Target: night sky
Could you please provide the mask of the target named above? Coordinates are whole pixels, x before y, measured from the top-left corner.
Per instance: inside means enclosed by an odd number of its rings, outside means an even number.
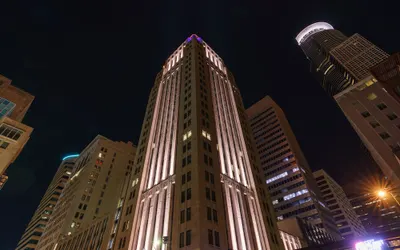
[[[234,74],[246,107],[252,104],[266,95],[270,95],[284,110],[313,170],[324,168],[340,183],[346,186],[353,185],[366,176],[376,172],[376,167],[366,150],[333,100],[328,97],[309,73],[309,64],[294,39],[298,32],[313,22],[325,20],[348,36],[358,32],[389,53],[397,52],[400,48],[398,1],[367,1],[363,0],[329,1],[214,1],[127,1],[60,1],[44,0],[34,1],[22,0],[18,1],[3,1],[0,7],[0,73],[13,80],[13,84],[33,94],[36,98],[23,122],[35,128],[31,139],[15,163],[8,169],[9,181],[0,193],[0,219],[2,227],[0,238],[0,250],[14,249],[64,155],[73,152],[79,152],[99,133],[113,140],[133,141],[137,143],[150,89],[158,72],[169,55],[192,33],[198,34],[223,58],[227,66]]]

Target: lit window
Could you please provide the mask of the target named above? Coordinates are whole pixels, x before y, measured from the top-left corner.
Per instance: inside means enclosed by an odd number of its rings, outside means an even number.
[[[66,174],[70,175],[72,173],[70,171],[66,171]]]
[[[192,134],[192,132],[190,131],[187,132],[187,137],[190,138]]]
[[[376,94],[375,93],[371,93],[367,96],[368,100],[372,100],[371,101],[377,98]]]
[[[207,135],[206,131],[202,130],[202,135],[203,137],[207,137]]]
[[[101,158],[102,157],[102,153],[100,152],[98,156],[99,157]]]
[[[284,177],[288,175],[288,174],[289,173],[285,172],[283,173],[282,173],[267,180],[266,181],[267,185],[268,184],[275,181],[276,180],[277,180]]]
[[[183,140],[184,142],[187,138],[187,134],[184,134],[183,136]]]
[[[274,205],[278,204],[278,200],[275,200],[271,203]]]
[[[283,216],[279,216],[278,215],[277,220],[283,220]]]
[[[295,169],[294,167],[292,171],[295,172],[299,171],[299,167],[295,167]]]
[[[72,221],[71,228],[74,228],[75,226],[75,222],[73,222]]]
[[[283,197],[285,201],[289,200],[295,197],[302,195],[306,193],[308,193],[308,189],[302,189],[304,190],[300,190],[294,193],[292,193]]]

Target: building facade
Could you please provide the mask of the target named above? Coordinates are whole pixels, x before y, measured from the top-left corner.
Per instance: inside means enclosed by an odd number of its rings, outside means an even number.
[[[55,207],[39,241],[36,249],[45,250],[68,249],[108,249],[107,246],[113,237],[113,231],[118,225],[119,220],[117,218],[121,214],[122,202],[121,197],[126,186],[126,182],[131,171],[135,154],[135,148],[132,143],[116,142],[110,140],[102,136],[98,135],[80,154],[75,163],[71,176],[66,185]],[[72,243],[75,248],[72,248]],[[99,228],[101,224],[101,231]]]
[[[272,207],[269,203],[267,188],[259,176],[260,170],[254,156],[248,127],[240,94],[232,75],[225,66],[222,59],[198,36],[192,35],[168,58],[161,72],[157,75],[154,86],[151,91],[140,139],[131,183],[136,183],[129,188],[125,200],[121,223],[122,227],[117,231],[116,249],[142,250],[147,249],[237,249],[248,250],[283,249],[283,244],[280,240]]]
[[[70,177],[73,169],[74,163],[78,156],[79,155],[70,155],[65,157],[64,157],[48,188],[43,197],[39,205],[27,227],[17,246],[16,250],[34,250],[42,234],[44,229],[48,222],[51,216],[55,206],[63,190],[67,181]]]
[[[400,141],[400,103],[387,92],[383,85],[374,78],[370,76],[348,88],[335,96],[334,98],[369,151],[374,159],[377,163],[382,171],[391,181],[393,186],[400,187]]]
[[[327,206],[329,208],[341,235],[343,239],[348,239],[361,236],[366,235],[366,231],[354,210],[341,186],[330,176],[323,170],[319,170],[313,173],[315,179]]]
[[[399,52],[392,55],[388,58],[371,68],[371,72],[375,78],[379,81],[390,95],[400,103],[400,52]]]
[[[396,56],[389,58],[388,54],[358,34],[347,37],[327,23],[320,22],[312,24],[299,33],[296,39],[298,43],[311,63],[311,71],[328,94],[334,98],[357,133],[383,172],[392,182],[394,186],[400,186],[400,168],[398,155],[400,138],[398,117],[400,110],[400,105],[394,93],[395,87],[392,81],[389,85],[389,80],[395,80],[395,75],[391,75],[388,70],[396,75]],[[371,71],[376,75],[381,82],[372,76]]]
[[[33,102],[34,96],[12,85],[10,80],[0,74],[0,188],[1,190],[8,178],[6,171],[10,164],[15,161],[29,139],[33,129],[25,124],[21,123],[32,102]]]
[[[375,194],[371,193],[367,193],[363,195],[349,197],[352,206],[362,224],[369,235],[374,235],[383,234],[400,230],[400,211],[398,206],[395,201],[391,198],[378,198]]]
[[[276,214],[278,220],[282,220],[296,216],[310,221],[322,229],[325,233],[326,241],[341,239],[336,227],[327,207],[326,208],[309,166],[303,154],[291,128],[281,108],[268,96],[248,108],[246,112],[250,121],[257,152],[260,158],[262,170],[264,175],[263,180],[267,185]]]

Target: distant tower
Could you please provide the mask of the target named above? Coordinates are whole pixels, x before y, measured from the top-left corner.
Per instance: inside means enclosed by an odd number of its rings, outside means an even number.
[[[357,82],[369,76],[369,69],[389,56],[383,51],[357,33],[348,38],[339,31],[334,29],[330,24],[323,22],[318,22],[308,26],[297,35],[296,40],[311,63],[310,69],[313,74],[327,93],[332,96],[342,91]]]
[[[328,206],[334,218],[335,222],[338,227],[342,237],[345,239],[350,239],[356,237],[360,237],[366,235],[366,231],[357,215],[353,209],[353,207],[350,202],[345,193],[339,184],[330,176],[322,169],[313,173],[314,177],[321,192],[324,198],[325,202]]]
[[[298,217],[304,219],[321,228],[324,233],[318,240],[322,244],[330,241],[339,240],[340,236],[332,217],[328,209],[324,203],[312,174],[312,172],[305,158],[294,134],[281,108],[268,96],[266,96],[246,110],[251,126],[256,147],[260,158],[263,175],[262,181],[268,185],[268,191],[271,197],[273,206],[279,221],[294,217]]]
[[[10,80],[0,74],[0,188],[1,190],[8,178],[6,171],[9,166],[18,156],[26,144],[30,137],[30,135],[33,129],[26,125],[21,123],[33,100],[34,96],[12,85]]]
[[[70,177],[73,170],[74,163],[79,155],[75,154],[64,157],[61,163],[39,205],[20,240],[16,249],[17,250],[36,249],[36,246],[42,234],[44,229],[48,222],[53,212],[55,206],[64,188],[67,181]]]
[[[382,171],[391,181],[394,186],[400,187],[400,103],[396,91],[400,92],[397,74],[398,54],[388,59],[388,54],[358,34],[354,34],[348,38],[328,24],[320,22],[310,25],[300,32],[296,39],[298,43],[311,63],[311,71],[328,94],[333,97]],[[372,70],[378,79],[371,75]]]
[[[71,176],[62,192],[56,205],[37,245],[36,249],[40,250],[79,249],[109,249],[108,245],[114,238],[116,229],[119,224],[119,218],[122,212],[122,195],[127,186],[127,177],[131,171],[135,154],[135,147],[130,143],[112,141],[100,135],[98,135],[80,154],[75,161],[74,167]]]
[[[117,234],[116,245],[122,249],[136,250],[151,249],[225,249],[258,250],[283,249],[279,237],[273,209],[269,201],[266,183],[261,180],[260,169],[255,159],[241,97],[232,75],[227,69],[221,58],[198,36],[192,35],[167,59],[162,70],[157,76],[149,100],[140,138],[136,160],[131,182],[137,184],[129,188],[124,206],[128,214],[123,213],[121,223],[131,226],[120,228]]]

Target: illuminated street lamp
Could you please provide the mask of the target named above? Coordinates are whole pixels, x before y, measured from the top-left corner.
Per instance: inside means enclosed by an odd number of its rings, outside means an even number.
[[[400,203],[399,202],[393,194],[393,193],[390,192],[383,189],[381,189],[376,192],[376,193],[379,198],[385,198],[389,195],[394,199],[399,206],[400,206]]]

